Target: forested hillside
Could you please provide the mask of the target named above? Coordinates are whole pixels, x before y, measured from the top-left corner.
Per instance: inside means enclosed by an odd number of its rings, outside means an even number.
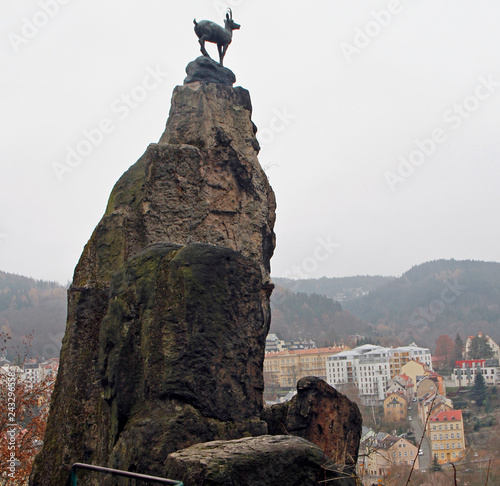
[[[302,339],[315,341],[318,346],[329,345],[336,341],[347,340],[351,335],[358,334],[383,343],[407,344],[413,341],[433,349],[437,338],[444,333],[454,338],[458,332],[463,338],[481,331],[500,343],[500,263],[470,261],[438,260],[413,267],[399,278],[385,277],[355,277],[335,279],[296,280],[273,278],[277,286],[271,298],[272,313],[271,332],[278,334],[281,339]],[[0,272],[0,329],[13,335],[13,344],[20,345],[23,337],[32,332],[35,336],[31,354],[46,357],[57,356],[64,331],[66,316],[66,289],[61,285]],[[340,303],[330,298],[335,295],[344,295],[345,299]]]
[[[380,335],[391,335],[403,342],[415,340],[422,345],[433,347],[438,336],[445,334],[454,337],[457,332],[464,336],[473,335],[480,331],[491,336],[495,341],[500,339],[500,263],[471,261],[437,260],[413,267],[399,278],[383,285],[363,297],[345,303],[344,307],[360,318],[372,323]]]
[[[272,311],[271,332],[275,333],[282,339],[286,340],[295,339],[312,340],[320,347],[330,345],[341,340],[346,341],[350,335],[358,334],[373,336],[373,331],[371,327],[360,319],[343,310],[340,304],[327,297],[316,294],[296,293],[282,287],[277,287],[272,295],[271,304]]]
[[[66,289],[58,283],[37,280],[0,271],[0,330],[12,337],[8,344],[7,358],[14,359],[17,346],[22,351],[24,347],[23,342],[27,336],[32,335],[34,339],[29,351],[31,355],[48,358],[58,356],[64,331],[66,318]]]
[[[394,280],[394,277],[374,276],[356,276],[352,277],[348,277],[330,278],[324,277],[317,279],[304,279],[272,278],[277,286],[283,287],[295,292],[300,292],[308,294],[316,294],[323,295],[338,301],[347,301],[352,300],[368,293],[374,290],[382,285]]]

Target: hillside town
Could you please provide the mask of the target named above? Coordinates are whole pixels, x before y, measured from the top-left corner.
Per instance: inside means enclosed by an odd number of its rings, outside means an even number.
[[[461,359],[456,360],[450,373],[439,373],[433,369],[439,359],[432,356],[430,350],[411,342],[408,346],[388,347],[371,344],[365,344],[351,348],[343,344],[335,344],[329,347],[316,348],[313,343],[285,342],[272,333],[268,336],[264,366],[268,404],[290,399],[294,394],[293,385],[300,378],[310,375],[324,379],[327,383],[355,400],[364,411],[363,418],[368,418],[365,413],[380,414],[379,423],[391,428],[382,431],[380,427],[363,427],[357,470],[359,476],[365,485],[379,484],[399,467],[406,467],[418,471],[436,470],[459,463],[470,452],[465,431],[463,410],[453,405],[460,400],[448,397],[447,390],[451,390],[456,398],[463,391],[478,386],[478,382],[495,390],[500,381],[500,347],[489,337],[479,332],[478,336],[469,336],[464,344]],[[478,340],[485,344],[484,358],[479,358],[471,349]]]
[[[453,368],[445,373],[437,372],[434,367],[442,367],[441,358],[413,342],[405,346],[390,347],[366,343],[352,348],[345,344],[333,342],[332,346],[317,348],[314,342],[297,340],[285,342],[272,333],[268,335],[264,362],[265,396],[268,405],[289,400],[294,395],[297,381],[305,376],[316,376],[357,402],[363,414],[363,426],[356,472],[364,485],[386,484],[387,478],[394,477],[401,468],[423,473],[460,464],[466,457],[478,457],[468,438],[464,417],[469,412],[460,408],[461,392],[474,389],[479,381],[493,392],[500,383],[500,347],[489,337],[479,332],[478,336],[469,336],[464,343],[461,359],[455,360]],[[21,367],[2,357],[0,361],[0,382],[5,385],[13,374],[18,384],[28,391],[44,381],[54,381],[59,367],[59,358],[45,360],[26,359]],[[487,344],[484,358],[479,358],[473,348],[475,339]],[[45,400],[37,405],[46,407],[49,402]]]
[[[0,380],[5,382],[7,375],[12,375],[16,376],[16,381],[27,389],[32,390],[35,385],[40,383],[45,380],[55,381],[59,367],[59,358],[56,357],[45,360],[44,359],[40,360],[35,358],[25,360],[20,366],[10,361],[3,357],[0,361]]]

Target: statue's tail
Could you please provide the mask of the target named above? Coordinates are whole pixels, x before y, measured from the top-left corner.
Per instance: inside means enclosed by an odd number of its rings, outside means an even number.
[[[196,20],[197,19],[193,19],[193,22],[196,27],[198,24]]]

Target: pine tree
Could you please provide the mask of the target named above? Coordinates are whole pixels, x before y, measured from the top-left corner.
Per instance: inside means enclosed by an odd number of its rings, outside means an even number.
[[[468,359],[488,359],[494,357],[494,352],[488,342],[487,338],[481,335],[479,335],[472,338],[468,355]]]
[[[455,340],[455,359],[457,360],[461,360],[463,356],[463,352],[464,344],[462,339],[458,332],[457,333]]]
[[[433,459],[432,465],[430,466],[430,470],[433,472],[437,472],[442,470],[442,468],[438,461],[438,457],[437,454],[434,454]]]
[[[478,406],[482,406],[483,402],[486,398],[487,394],[487,386],[484,377],[480,368],[477,367],[476,374],[471,392],[471,394]]]

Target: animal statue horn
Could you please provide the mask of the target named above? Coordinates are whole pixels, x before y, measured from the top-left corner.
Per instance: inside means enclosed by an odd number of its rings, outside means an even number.
[[[210,58],[208,53],[205,48],[205,42],[215,43],[218,49],[220,66],[223,66],[223,60],[228,47],[232,40],[232,31],[240,28],[240,25],[234,22],[232,18],[232,12],[229,7],[224,22],[225,26],[224,28],[212,21],[204,20],[197,22],[195,18],[193,22],[195,26],[194,31],[199,39],[200,49],[203,55]]]

